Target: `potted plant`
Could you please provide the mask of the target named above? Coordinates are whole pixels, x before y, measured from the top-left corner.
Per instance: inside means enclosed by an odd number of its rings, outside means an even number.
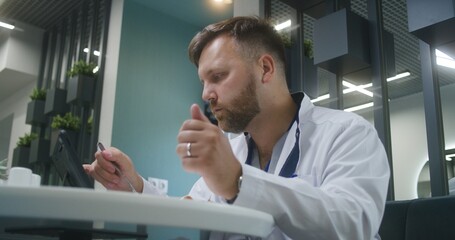
[[[67,74],[69,78],[68,80],[67,95],[67,102],[70,103],[85,105],[90,104],[93,102],[95,87],[96,73],[93,72],[96,67],[95,63],[87,63],[81,60],[75,63],[71,69],[69,70]]]
[[[67,90],[58,88],[52,88],[47,91],[45,105],[44,113],[49,115],[50,114],[54,115],[57,114],[61,114],[65,113],[69,111],[69,106],[66,101],[67,95]]]
[[[285,48],[285,49],[289,49],[292,48],[293,42],[292,43],[290,35],[288,32],[284,32],[280,34],[281,38],[282,41]]]
[[[291,92],[302,91],[301,85],[301,74],[300,70],[301,62],[300,50],[293,40],[291,32],[283,32],[279,35],[281,35],[281,39],[284,46],[285,53],[286,71],[285,69],[288,87]]]
[[[72,143],[76,144],[78,139],[78,135],[81,125],[81,121],[79,117],[74,115],[70,112],[67,112],[66,114],[62,116],[58,114],[52,118],[51,126],[52,130],[50,140],[51,138],[51,155],[54,151],[54,147],[57,141],[58,135],[60,131],[61,130],[65,130],[67,133]]]
[[[440,0],[432,1],[428,1],[406,0],[408,26],[409,32],[416,36],[416,37],[441,50],[441,48],[447,48],[447,50],[455,52],[455,33],[454,29],[455,21],[455,1],[449,1]],[[422,16],[424,12],[424,18]]]
[[[37,137],[37,138],[33,139],[30,144],[30,151],[29,162],[32,166],[35,164],[44,163],[48,163],[50,160],[50,156],[49,152],[50,146],[50,141],[47,139]]]
[[[33,133],[27,133],[23,135],[25,136],[20,137],[16,144],[16,148],[14,149],[13,156],[12,166],[29,167],[30,165],[29,161],[31,141],[37,138],[37,134]]]
[[[310,59],[313,59],[313,42],[309,39],[304,39],[303,45],[304,49],[304,56]]]
[[[285,54],[287,65],[286,74],[288,81],[289,90],[292,92],[299,91],[303,91],[312,98],[318,97],[318,89],[317,68],[314,64],[313,57],[313,42],[309,39],[304,39],[302,42],[302,46],[296,49],[294,42],[292,41],[290,33],[282,33],[281,36],[282,41],[285,48]],[[303,58],[300,54],[303,49]],[[301,72],[301,68],[303,68],[303,73]]]
[[[46,90],[44,89],[34,88],[30,96],[30,97],[32,101],[28,103],[27,109],[26,122],[28,124],[34,125],[38,125],[46,123],[46,117],[44,113],[44,109],[46,96]]]
[[[370,66],[369,34],[368,25],[368,21],[357,14],[345,8],[318,19],[314,23],[313,39],[314,43],[314,63],[318,66],[338,75],[345,75],[349,73],[361,70]]]

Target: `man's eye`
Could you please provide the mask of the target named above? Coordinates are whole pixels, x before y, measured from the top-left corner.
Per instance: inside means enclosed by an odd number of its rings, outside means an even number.
[[[221,80],[225,75],[225,73],[217,73],[219,74],[215,74],[213,77],[214,80],[217,81]]]

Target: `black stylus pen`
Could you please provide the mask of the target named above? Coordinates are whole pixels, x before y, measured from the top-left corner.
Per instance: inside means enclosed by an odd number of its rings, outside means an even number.
[[[136,191],[132,184],[129,180],[127,176],[123,174],[123,173],[119,168],[118,164],[114,162],[110,162],[113,164],[117,175],[122,179],[124,178],[130,187],[132,192],[136,193]],[[104,151],[105,149],[104,145],[100,142],[99,141],[97,145],[100,150],[100,151]]]

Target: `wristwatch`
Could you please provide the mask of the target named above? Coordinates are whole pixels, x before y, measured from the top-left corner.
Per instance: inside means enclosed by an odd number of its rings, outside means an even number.
[[[237,197],[239,192],[240,192],[240,190],[242,183],[242,176],[239,176],[237,183],[238,188],[238,192],[234,197],[230,199],[226,199],[226,202],[229,204],[233,204],[235,201]]]

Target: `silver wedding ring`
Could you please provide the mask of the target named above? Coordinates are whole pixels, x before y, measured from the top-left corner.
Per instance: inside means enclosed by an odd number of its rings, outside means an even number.
[[[192,156],[191,153],[191,142],[188,142],[186,147],[187,149],[187,157],[191,157]]]

